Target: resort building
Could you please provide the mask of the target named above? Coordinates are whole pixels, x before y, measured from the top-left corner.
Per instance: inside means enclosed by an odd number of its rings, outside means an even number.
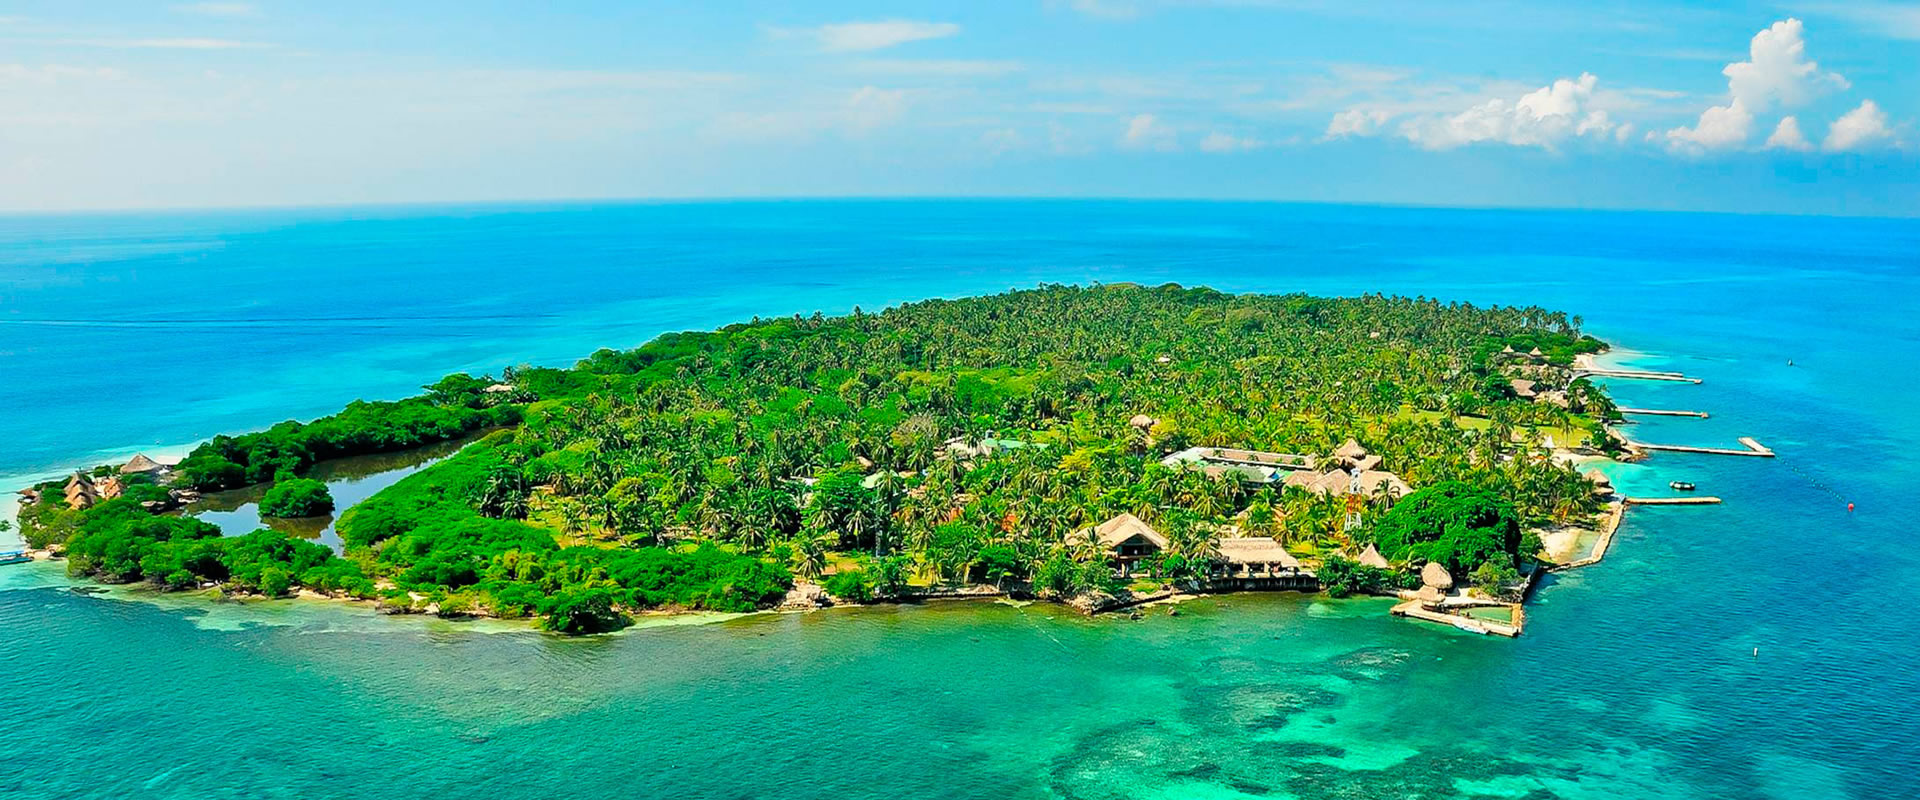
[[[1299,560],[1272,538],[1263,536],[1237,536],[1219,539],[1215,544],[1219,557],[1212,577],[1217,581],[1225,581],[1239,588],[1305,589],[1313,587],[1318,580],[1313,572],[1302,570]]]
[[[970,442],[966,436],[958,436],[946,440],[943,444],[944,453],[949,457],[958,458],[965,460],[984,457],[1008,450],[1017,450],[1031,447],[1045,449],[1047,444],[1032,444],[1018,440],[994,438],[985,438]]]
[[[1537,383],[1531,380],[1519,378],[1515,378],[1510,380],[1510,386],[1515,395],[1523,399],[1532,399],[1536,397],[1537,393],[1536,389]]]
[[[1606,474],[1597,468],[1590,468],[1582,474],[1593,486],[1593,493],[1602,496],[1611,496],[1614,492],[1614,487]]]
[[[17,494],[20,496],[19,504],[23,506],[32,505],[38,503],[42,499],[40,491],[36,488],[29,487],[24,489],[18,490]]]
[[[1170,543],[1166,536],[1132,514],[1124,512],[1098,526],[1081,532],[1080,536],[1090,539],[1109,552],[1115,560],[1118,573],[1123,576],[1133,575],[1136,567],[1141,561],[1154,558],[1167,549]]]
[[[142,453],[135,456],[119,468],[119,474],[124,475],[141,475],[156,479],[163,477],[170,470],[167,466],[160,463]]]
[[[1212,476],[1233,476],[1253,483],[1270,483],[1282,479],[1282,475],[1313,468],[1314,460],[1311,456],[1228,448],[1194,447],[1171,454],[1160,461],[1169,468],[1197,468]]]
[[[77,510],[88,508],[99,501],[100,496],[90,477],[80,472],[75,472],[64,487],[64,497],[69,508]]]

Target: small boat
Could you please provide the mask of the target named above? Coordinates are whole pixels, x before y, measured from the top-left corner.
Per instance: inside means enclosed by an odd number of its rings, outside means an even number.
[[[0,552],[0,565],[31,562],[33,560],[32,556],[21,550]]]
[[[1683,481],[1674,481],[1669,484],[1670,488],[1680,491],[1692,491],[1696,489],[1695,484]]]
[[[1453,626],[1463,631],[1480,634],[1484,634],[1488,633],[1486,628],[1460,616],[1449,621]]]

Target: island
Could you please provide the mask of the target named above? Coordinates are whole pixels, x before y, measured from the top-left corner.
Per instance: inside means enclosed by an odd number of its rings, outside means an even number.
[[[208,440],[171,467],[143,457],[22,490],[21,533],[43,555],[63,557],[72,576],[228,597],[303,594],[372,601],[386,612],[531,619],[552,632],[589,633],[619,629],[636,615],[691,610],[738,612],[963,596],[1014,596],[1066,603],[1093,613],[1208,592],[1272,589],[1399,596],[1396,613],[1518,630],[1518,620],[1475,622],[1475,608],[1514,614],[1540,572],[1573,558],[1570,531],[1599,532],[1621,509],[1602,476],[1578,465],[1619,454],[1614,404],[1575,367],[1607,346],[1562,312],[1374,295],[1338,299],[1121,284],[1038,288],[847,314],[760,318],[710,331],[666,334],[636,349],[597,351],[571,368],[513,367],[496,376],[450,375],[404,401],[355,403],[329,417]],[[271,482],[275,515],[322,513],[333,501],[304,471],[325,460],[462,439],[471,444],[340,513],[340,550],[268,528],[233,536],[191,516],[195,496]]]

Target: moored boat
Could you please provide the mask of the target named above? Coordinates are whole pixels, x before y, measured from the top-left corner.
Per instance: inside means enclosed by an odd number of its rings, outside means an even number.
[[[1671,489],[1682,491],[1692,491],[1696,488],[1694,484],[1690,482],[1680,481],[1674,481],[1669,484]]]
[[[0,565],[12,564],[29,562],[33,560],[32,556],[21,550],[0,552]]]

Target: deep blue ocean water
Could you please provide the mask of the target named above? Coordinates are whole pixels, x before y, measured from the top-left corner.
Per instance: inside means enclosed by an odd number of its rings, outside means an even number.
[[[1235,291],[1380,292],[1566,309],[1620,348],[1623,362],[1702,376],[1703,385],[1614,382],[1623,405],[1710,410],[1711,419],[1648,419],[1632,431],[1641,440],[1728,446],[1748,434],[1780,452],[1777,460],[1663,454],[1617,473],[1630,492],[1685,478],[1728,501],[1719,507],[1634,510],[1605,563],[1558,577],[1536,597],[1525,638],[1496,641],[1386,618],[1381,605],[1279,595],[1198,601],[1181,617],[1084,620],[1045,606],[951,605],[750,617],[576,642],[500,627],[390,620],[319,602],[245,608],[74,596],[47,567],[0,567],[0,675],[17,693],[0,725],[0,797],[414,797],[487,792],[500,797],[1307,797],[1906,798],[1920,795],[1920,632],[1907,599],[1920,578],[1911,492],[1920,482],[1920,406],[1911,389],[1920,342],[1920,221],[1175,202],[961,201],[796,201],[0,217],[0,473],[9,489],[29,478],[142,450],[175,453],[202,437],[327,413],[350,399],[403,397],[448,371],[568,363],[600,346],[631,347],[662,331],[1052,283],[1177,281]]]

